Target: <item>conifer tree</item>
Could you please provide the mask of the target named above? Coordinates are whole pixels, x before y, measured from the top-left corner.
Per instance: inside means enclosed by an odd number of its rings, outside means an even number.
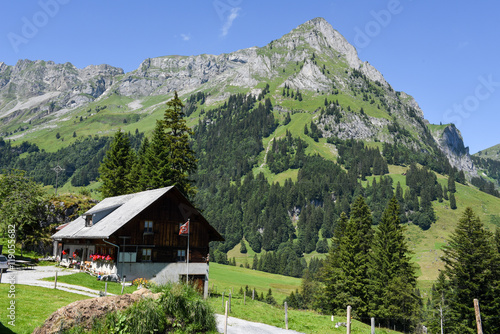
[[[183,118],[184,114],[182,110],[183,104],[175,91],[174,98],[167,102],[167,108],[165,111],[163,119],[157,121],[149,147],[146,154],[146,174],[149,181],[148,188],[152,189],[174,185],[187,197],[193,196],[197,191],[190,176],[197,168],[197,160],[193,151],[190,146],[189,137],[193,132],[187,125]]]
[[[112,142],[99,168],[100,178],[102,183],[101,192],[104,197],[116,196],[126,194],[132,192],[132,186],[130,183],[129,175],[133,165],[135,155],[130,145],[129,137],[119,130],[115,134]]]
[[[453,210],[457,209],[456,201],[455,196],[453,192],[450,192],[449,198],[450,204],[450,208]]]
[[[436,283],[432,285],[431,293],[431,297],[427,306],[428,318],[427,326],[431,333],[441,333],[441,324],[444,330],[449,328],[448,324],[450,320],[450,313],[449,302],[452,292],[449,287],[449,282],[442,271],[440,271]]]
[[[414,293],[416,286],[416,273],[410,258],[411,253],[404,237],[404,230],[399,220],[400,209],[397,200],[394,196],[388,203],[374,236],[370,261],[371,283],[371,309],[376,318],[387,319],[394,319],[386,325],[391,328],[395,325],[401,329],[408,329],[415,328],[419,309],[419,297]]]
[[[142,191],[148,189],[147,186],[149,181],[147,179],[147,174],[144,172],[146,164],[146,160],[147,156],[146,156],[149,146],[149,139],[145,136],[137,153],[137,156],[131,170],[129,174],[130,183],[133,191],[136,192]]]
[[[495,237],[494,235],[495,244],[497,251],[499,254],[500,256],[500,229],[497,227],[495,231]]]
[[[326,259],[323,274],[323,279],[325,286],[322,307],[331,312],[344,310],[349,305],[356,309],[357,315],[361,317],[369,315],[369,280],[368,271],[369,253],[371,248],[372,232],[371,226],[372,222],[372,218],[370,210],[363,197],[359,196],[352,205],[350,214],[350,218],[346,225],[344,234],[339,241],[338,247],[334,246]]]
[[[448,191],[451,193],[455,193],[456,191],[455,178],[455,174],[451,172],[448,178]]]
[[[486,230],[483,224],[471,208],[467,207],[464,211],[455,230],[449,239],[448,246],[443,249],[444,255],[442,259],[445,263],[444,273],[449,280],[450,298],[450,319],[447,333],[475,333],[476,326],[473,299],[478,299],[480,303],[482,321],[484,333],[500,333],[500,322],[498,318],[499,297],[498,293],[499,281],[498,254],[495,250],[492,233]]]
[[[245,243],[243,239],[241,240],[240,249],[240,253],[246,254],[247,252],[246,244]]]
[[[257,270],[259,261],[257,255],[258,254],[254,254],[252,265],[252,269],[255,270]]]

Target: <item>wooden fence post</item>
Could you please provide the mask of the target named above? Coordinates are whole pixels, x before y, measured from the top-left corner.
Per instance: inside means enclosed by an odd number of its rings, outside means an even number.
[[[123,277],[122,282],[121,295],[123,295],[125,282],[125,277]]]
[[[478,299],[475,299],[473,300],[474,304],[475,313],[477,328],[477,333],[479,334],[483,334],[482,327],[480,312],[479,304]]]
[[[224,330],[224,334],[227,334],[227,328],[228,312],[228,301],[226,301],[225,308],[225,315]]]
[[[285,310],[285,325],[287,331],[288,329],[288,308],[286,300],[284,304]]]
[[[232,295],[230,291],[228,299],[229,301],[229,308],[228,310],[230,314],[231,312],[231,303]]]
[[[55,274],[54,289],[58,288],[57,287],[57,273],[58,273],[56,270]]]
[[[253,289],[252,292],[252,300],[254,300],[255,296],[255,289]]]
[[[373,316],[371,319],[371,334],[375,334],[375,319]]]
[[[346,333],[349,334],[351,334],[351,306],[347,306],[347,318],[346,323],[347,329]]]

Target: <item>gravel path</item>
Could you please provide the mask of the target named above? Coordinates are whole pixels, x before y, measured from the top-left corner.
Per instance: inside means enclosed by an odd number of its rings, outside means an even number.
[[[33,269],[28,269],[10,270],[2,275],[2,283],[11,282],[14,275],[14,280],[16,284],[19,284],[51,288],[55,287],[53,282],[40,280],[43,278],[55,276],[56,271],[59,277],[60,276],[73,274],[79,272],[79,270],[71,270],[60,268],[53,266],[38,266]],[[93,297],[99,297],[99,291],[75,285],[58,282],[56,289]],[[112,295],[109,292],[108,295]]]
[[[6,283],[12,281],[13,276],[16,284],[20,284],[50,288],[54,288],[54,282],[40,280],[43,278],[55,276],[56,271],[59,276],[74,274],[80,271],[64,269],[53,266],[39,266],[34,269],[16,270],[10,270],[2,274],[2,283]],[[228,334],[304,334],[295,331],[283,329],[260,323],[252,322],[232,317],[228,317]],[[99,291],[90,289],[84,287],[58,282],[56,289],[93,297],[99,297]],[[220,333],[224,333],[224,315],[216,314],[217,325],[217,329]]]
[[[299,332],[291,330],[287,330],[279,328],[265,324],[248,321],[232,317],[228,317],[228,321],[227,332],[229,334],[304,334]],[[217,325],[217,329],[219,333],[224,333],[224,315],[216,314]]]

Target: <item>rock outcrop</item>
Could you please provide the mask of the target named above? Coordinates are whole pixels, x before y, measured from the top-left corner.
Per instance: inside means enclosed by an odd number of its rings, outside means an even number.
[[[418,140],[427,134],[423,120],[423,112],[413,98],[403,92],[395,92],[386,81],[380,72],[367,62],[360,61],[355,48],[323,18],[315,18],[299,26],[283,36],[262,47],[252,47],[221,55],[169,56],[145,59],[136,70],[126,73],[122,69],[106,65],[91,65],[79,70],[70,63],[59,64],[49,61],[21,60],[13,67],[0,62],[0,135],[10,139],[17,139],[30,132],[57,127],[59,122],[74,115],[82,121],[82,111],[86,110],[90,118],[105,107],[108,100],[112,104],[124,97],[125,103],[114,106],[124,113],[149,114],[159,107],[177,91],[182,98],[197,92],[209,93],[205,102],[206,106],[228,98],[230,94],[239,93],[259,95],[265,83],[277,83],[272,94],[275,99],[275,108],[281,108],[282,89],[302,92],[314,98],[339,94],[347,100],[352,100],[357,110],[343,110],[343,121],[337,124],[326,118],[318,124],[325,136],[336,136],[343,139],[376,140],[383,142],[394,142],[394,135],[387,131],[388,125],[394,122],[416,136],[398,141],[413,149],[426,150],[426,143]],[[458,144],[459,141],[452,131],[436,138],[454,166],[469,172],[474,170],[470,158]],[[377,111],[368,117],[358,107],[367,101],[377,107]],[[90,102],[102,103],[91,111]],[[13,132],[11,122],[21,123]]]
[[[433,135],[441,150],[445,153],[449,160],[451,165],[459,170],[462,170],[467,173],[470,177],[477,176],[477,171],[473,163],[469,153],[469,148],[465,146],[460,131],[452,123],[451,125],[446,126],[442,132],[433,134]]]
[[[80,70],[70,63],[56,64],[52,61],[32,60],[19,60],[15,66],[10,66],[0,63],[0,117],[4,118],[16,112],[37,114],[44,113],[51,113],[61,109],[77,107],[93,101],[102,95],[108,88],[112,86],[117,75],[124,74],[122,69],[106,65],[91,65]]]

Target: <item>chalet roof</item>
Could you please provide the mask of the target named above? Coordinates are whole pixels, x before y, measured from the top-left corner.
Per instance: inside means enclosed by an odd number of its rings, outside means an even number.
[[[209,230],[213,240],[223,240],[219,233],[211,226],[192,205],[174,186],[146,191],[136,193],[106,198],[75,220],[71,222],[52,236],[53,239],[60,240],[64,238],[69,239],[102,239],[110,237],[116,231],[123,226],[165,194],[170,191],[176,192],[179,199],[189,205],[204,222],[209,226]],[[85,227],[85,216],[96,214],[107,210],[109,213],[90,227]]]

